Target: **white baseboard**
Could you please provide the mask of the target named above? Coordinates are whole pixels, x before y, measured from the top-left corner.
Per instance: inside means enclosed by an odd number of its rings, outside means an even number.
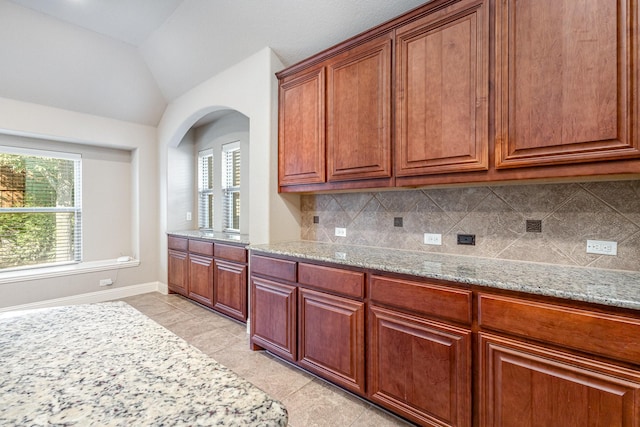
[[[148,283],[116,288],[59,298],[41,301],[20,305],[0,308],[0,313],[10,311],[36,309],[43,308],[70,305],[93,303],[101,302],[128,297],[141,294],[158,291],[161,292],[162,284],[158,282],[152,282]]]
[[[169,291],[168,289],[168,285],[166,283],[158,282],[157,285],[157,292],[159,292],[165,295],[168,295]]]

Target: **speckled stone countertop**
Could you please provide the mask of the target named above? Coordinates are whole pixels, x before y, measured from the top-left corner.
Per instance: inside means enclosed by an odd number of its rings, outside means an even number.
[[[124,302],[107,302],[0,314],[0,426],[242,426],[285,427],[288,419],[286,409],[282,404]]]
[[[322,243],[307,241],[296,241],[275,244],[255,245],[248,246],[252,251],[363,268],[456,282],[562,298],[640,310],[640,272],[598,269],[516,261],[436,254],[401,250]]]
[[[195,238],[216,241],[239,244],[240,245],[247,245],[250,243],[248,235],[213,231],[195,230],[188,230],[184,231],[171,231],[166,234],[171,235],[189,238]]]

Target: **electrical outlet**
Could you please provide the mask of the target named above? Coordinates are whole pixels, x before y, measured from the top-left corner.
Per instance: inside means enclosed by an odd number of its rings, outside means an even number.
[[[457,234],[457,244],[460,245],[475,245],[475,234]]]
[[[438,234],[424,233],[424,241],[423,241],[425,245],[442,245],[442,238],[441,234]]]
[[[112,279],[108,278],[109,279],[101,279],[99,282],[99,286],[109,286],[113,284],[113,283]]]
[[[615,256],[617,255],[617,242],[612,241],[587,240],[586,252],[588,253]]]
[[[192,212],[186,212],[186,221],[191,221],[192,219]]]
[[[344,237],[346,237],[346,228],[335,227],[335,236]]]

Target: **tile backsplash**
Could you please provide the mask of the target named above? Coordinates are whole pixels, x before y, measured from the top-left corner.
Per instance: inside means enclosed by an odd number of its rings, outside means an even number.
[[[624,181],[465,187],[374,192],[304,195],[301,200],[302,220],[301,239],[319,241],[506,259],[603,268],[640,271],[640,180]],[[587,239],[615,241],[619,244],[617,256],[586,254]],[[423,245],[423,233],[438,233],[442,235],[442,246]],[[476,234],[475,246],[457,245],[456,235],[460,234]],[[526,220],[541,220],[542,232],[526,232]],[[347,228],[346,237],[335,237],[335,227]],[[402,218],[402,226],[394,226],[400,222],[395,218]]]

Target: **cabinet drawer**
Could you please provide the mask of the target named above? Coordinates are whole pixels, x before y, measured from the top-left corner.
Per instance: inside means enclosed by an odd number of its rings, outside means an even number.
[[[370,282],[370,297],[371,301],[426,315],[467,324],[472,323],[472,291],[455,289],[437,285],[398,279],[393,279],[380,276],[372,275]]]
[[[266,257],[264,256],[253,255],[251,258],[251,274],[256,274],[269,276],[282,279],[293,282],[296,282],[296,262],[292,261]]]
[[[478,300],[478,323],[481,328],[490,329],[554,344],[570,348],[638,364],[640,360],[640,319],[600,313],[543,303],[532,302],[512,298],[480,294]]]
[[[214,256],[219,258],[223,258],[227,260],[241,262],[245,264],[247,260],[246,249],[243,247],[216,243],[214,247]]]
[[[168,239],[168,248],[171,249],[181,251],[187,251],[188,249],[188,239],[179,237],[169,236]]]
[[[213,256],[213,248],[214,244],[211,242],[207,242],[195,240],[189,240],[189,253],[196,253],[204,255]]]
[[[310,286],[315,288],[356,298],[364,298],[364,273],[351,271],[335,268],[301,263],[298,264],[298,282],[302,285]]]

